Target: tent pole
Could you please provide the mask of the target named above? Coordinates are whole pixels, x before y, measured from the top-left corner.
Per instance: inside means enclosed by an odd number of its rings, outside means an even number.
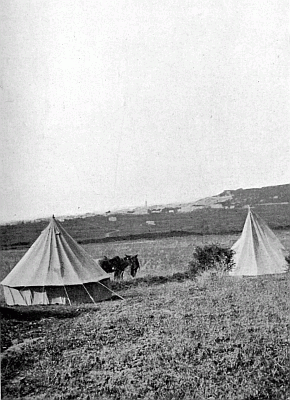
[[[110,291],[110,292],[114,294],[123,300],[125,300],[122,296],[118,294],[103,284],[99,281],[98,283]]]
[[[68,293],[66,289],[65,285],[63,285],[64,287],[65,292],[69,302],[70,306],[72,305],[72,304],[68,295]]]
[[[29,305],[27,301],[25,296],[22,294],[22,290],[19,290],[20,294],[22,298],[28,307],[28,305]],[[26,287],[30,288],[27,286],[24,286],[23,288],[23,292],[24,291]],[[30,294],[31,296],[31,291]]]
[[[96,303],[91,295],[88,291],[84,284],[82,284],[82,285],[87,293],[94,304],[96,304]]]
[[[28,305],[29,305],[27,301],[25,296],[23,295],[21,290],[19,290],[20,294],[22,298],[28,307]],[[24,289],[28,286],[24,286],[26,287],[23,287],[23,292],[24,290]],[[31,291],[30,294],[31,296]]]

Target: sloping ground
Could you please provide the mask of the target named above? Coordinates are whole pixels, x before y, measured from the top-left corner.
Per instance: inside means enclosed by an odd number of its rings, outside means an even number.
[[[170,210],[176,212],[189,212],[206,207],[213,208],[241,208],[248,205],[255,206],[262,204],[266,205],[277,204],[290,204],[290,184],[285,184],[283,185],[267,186],[267,187],[231,190],[226,190],[217,195],[200,199],[196,201],[185,203],[176,203],[164,205],[157,205],[148,207],[149,212],[165,212]],[[143,213],[146,209],[138,207],[129,211],[136,214]],[[127,212],[123,209],[123,213]]]
[[[232,197],[231,202],[232,205],[241,207],[247,205],[254,206],[260,204],[277,204],[290,203],[290,184],[286,184],[284,185],[269,186],[267,187],[232,190],[227,190],[219,195],[220,197],[228,195]]]
[[[154,285],[149,280],[117,288],[126,300],[100,303],[96,306],[80,310],[80,315],[59,319],[55,316],[35,321],[3,320],[5,330],[2,339],[8,336],[14,348],[2,361],[2,381],[3,399],[130,399],[187,399],[207,399],[256,400],[260,399],[285,400],[290,397],[290,301],[289,297],[290,283],[289,274],[249,279],[226,278],[192,281],[188,279],[177,281],[168,279],[164,284]]]

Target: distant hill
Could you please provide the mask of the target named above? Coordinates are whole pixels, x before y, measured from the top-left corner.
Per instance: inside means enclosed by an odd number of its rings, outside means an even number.
[[[231,209],[247,207],[248,205],[252,207],[257,206],[264,206],[282,204],[290,204],[290,184],[283,185],[280,185],[257,188],[230,190],[226,190],[217,195],[201,199],[193,202],[185,203],[177,203],[162,205],[156,205],[147,207],[139,207],[128,209],[119,210],[114,212],[116,214],[120,213],[143,214],[149,213],[186,212],[191,212],[205,208],[224,209]]]
[[[227,190],[217,195],[189,203],[160,205],[108,212],[104,214],[88,214],[80,216],[69,216],[60,218],[64,227],[74,239],[83,244],[120,240],[127,240],[143,238],[151,238],[198,234],[215,234],[236,233],[241,231],[247,214],[247,206],[250,205],[269,225],[273,229],[290,229],[290,184],[284,185],[247,189]],[[15,224],[8,224],[0,226],[1,249],[19,249],[29,247],[36,239],[48,223],[47,219],[25,222]]]

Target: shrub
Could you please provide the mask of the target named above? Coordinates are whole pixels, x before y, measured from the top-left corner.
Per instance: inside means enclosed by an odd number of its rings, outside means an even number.
[[[216,244],[210,244],[212,245],[197,246],[193,255],[193,260],[189,264],[189,270],[190,274],[194,276],[198,274],[202,273],[206,271],[214,271],[219,273],[223,273],[228,271],[232,269],[234,263],[233,258],[234,251],[229,248],[224,248]]]

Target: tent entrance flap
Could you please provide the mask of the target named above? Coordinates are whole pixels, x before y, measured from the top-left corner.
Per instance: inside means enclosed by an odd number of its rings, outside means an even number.
[[[51,304],[74,305],[92,303],[96,303],[101,301],[110,299],[112,296],[112,292],[109,288],[109,279],[102,282],[98,282],[81,285],[61,286],[45,287],[15,288],[4,286],[4,292],[5,300],[8,305],[34,305],[38,304],[47,305]]]

